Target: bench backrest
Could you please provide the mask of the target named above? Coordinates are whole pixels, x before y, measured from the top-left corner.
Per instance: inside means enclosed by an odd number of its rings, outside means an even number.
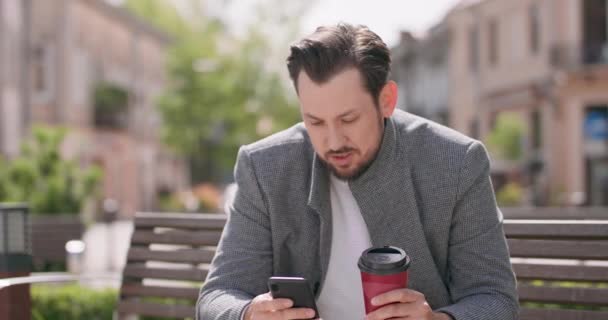
[[[518,289],[521,305],[521,319],[567,319],[571,320],[608,319],[608,265],[608,213],[583,216],[566,212],[543,215],[535,214],[535,220],[521,212],[514,214],[507,214],[504,226],[514,270],[518,279]],[[544,220],[538,217],[549,218]]]
[[[532,212],[502,210],[505,215],[504,228],[508,242],[514,270],[518,279],[518,289],[522,305],[521,319],[581,320],[608,319],[608,244],[608,216],[598,212],[582,217],[570,212],[548,212],[544,215]],[[198,297],[201,285],[205,278],[226,220],[226,215],[215,214],[138,213],[135,218],[132,239],[123,276],[118,311],[120,315],[132,314],[181,318],[194,318],[195,310],[194,305]],[[165,297],[177,300],[162,301]],[[594,308],[597,310],[581,310],[585,308]]]
[[[137,213],[134,222],[134,229],[125,267],[123,273],[123,278],[117,310],[121,319],[126,315],[140,315],[181,318],[195,318],[195,305],[202,283],[205,279],[226,219],[226,215],[218,214],[147,213]]]

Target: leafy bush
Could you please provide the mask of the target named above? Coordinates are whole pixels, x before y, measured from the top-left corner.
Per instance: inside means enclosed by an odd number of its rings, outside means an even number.
[[[117,299],[117,291],[113,289],[95,290],[82,287],[78,285],[59,286],[43,285],[32,285],[31,289],[32,303],[32,320],[79,320],[83,319],[94,320],[103,320],[112,319],[113,313],[116,307]]]
[[[78,214],[84,206],[85,201],[94,194],[101,176],[100,168],[94,167],[84,170],[76,162],[63,159],[60,154],[60,147],[65,137],[66,131],[62,129],[43,127],[35,127],[31,138],[24,142],[20,156],[10,161],[0,159],[0,202],[23,202],[29,204],[31,213],[54,214]]]
[[[499,206],[514,206],[521,205],[523,198],[523,191],[522,187],[518,184],[513,182],[510,182],[504,186],[498,191],[496,195],[497,197],[497,201]]]
[[[493,155],[505,160],[517,161],[522,159],[523,151],[522,140],[525,134],[525,128],[520,120],[517,116],[507,113],[503,113],[498,116],[495,128],[490,133],[487,138],[486,143]]]
[[[113,289],[96,290],[76,285],[57,286],[53,285],[31,285],[32,307],[32,320],[102,320],[113,319],[113,315],[117,305],[118,295],[117,290]],[[174,305],[193,305],[192,301],[168,298],[144,298],[145,302]],[[174,318],[157,317],[147,316],[140,316],[140,320],[174,320]]]

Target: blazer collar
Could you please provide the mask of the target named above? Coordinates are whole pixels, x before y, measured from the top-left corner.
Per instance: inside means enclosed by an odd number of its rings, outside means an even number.
[[[398,156],[397,153],[398,132],[393,117],[386,118],[384,131],[380,148],[376,157],[364,173],[355,179],[349,181],[350,189],[361,189],[370,184],[383,183],[390,179],[395,177],[392,171],[397,160],[400,167],[409,170],[409,163],[404,155]],[[321,215],[323,219],[328,220],[327,215],[331,213],[329,186],[329,170],[316,153],[313,158],[310,189],[308,199],[308,205]]]
[[[412,259],[410,286],[418,291],[428,284],[441,285],[436,283],[437,276],[432,272],[425,270],[424,263],[433,260],[423,229],[417,199],[417,193],[413,180],[412,167],[408,156],[413,152],[410,142],[403,140],[409,138],[399,133],[395,119],[389,117],[386,122],[384,133],[380,149],[376,158],[370,166],[361,176],[356,179],[349,181],[351,191],[359,206],[374,246],[394,245],[403,248]],[[321,243],[326,244],[320,251],[323,280],[326,272],[330,254],[331,232],[332,228],[328,170],[315,154],[313,162],[311,185],[308,203],[321,217]]]

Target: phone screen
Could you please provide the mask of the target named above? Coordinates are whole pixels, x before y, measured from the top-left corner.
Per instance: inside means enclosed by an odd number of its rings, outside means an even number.
[[[285,298],[290,299],[294,302],[294,307],[301,308],[309,308],[315,310],[315,319],[320,317],[316,306],[315,299],[310,286],[306,279],[298,277],[271,277],[268,281],[268,286],[273,298]]]

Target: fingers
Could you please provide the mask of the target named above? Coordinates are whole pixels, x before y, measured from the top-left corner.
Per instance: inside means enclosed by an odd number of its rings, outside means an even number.
[[[288,320],[297,319],[312,319],[315,315],[315,314],[314,310],[307,308],[288,308],[290,309],[286,309],[279,311],[275,312],[276,315],[274,319]]]
[[[377,296],[372,299],[372,305],[379,306],[392,303],[403,303],[414,302],[418,300],[423,300],[425,299],[423,294],[419,292],[413,290],[407,289],[396,289]]]
[[[404,318],[411,319],[431,319],[432,314],[432,310],[428,304],[423,294],[419,292],[407,289],[398,289],[379,295],[372,300],[372,302],[382,307],[370,313],[366,316],[366,320],[371,320],[400,319]]]
[[[273,299],[269,293],[267,293],[254,298],[247,311],[245,319],[250,320],[284,320],[307,319],[312,319],[315,314],[314,310],[306,308],[292,308],[293,302],[288,299]]]
[[[368,320],[381,320],[390,319],[392,320],[397,318],[404,317],[402,318],[410,317],[418,313],[417,310],[419,306],[416,305],[416,303],[394,303],[382,307],[368,314],[365,319]]]
[[[255,298],[251,305],[252,311],[263,312],[267,312],[281,310],[293,307],[293,302],[288,299],[273,299],[269,293],[264,294]]]

